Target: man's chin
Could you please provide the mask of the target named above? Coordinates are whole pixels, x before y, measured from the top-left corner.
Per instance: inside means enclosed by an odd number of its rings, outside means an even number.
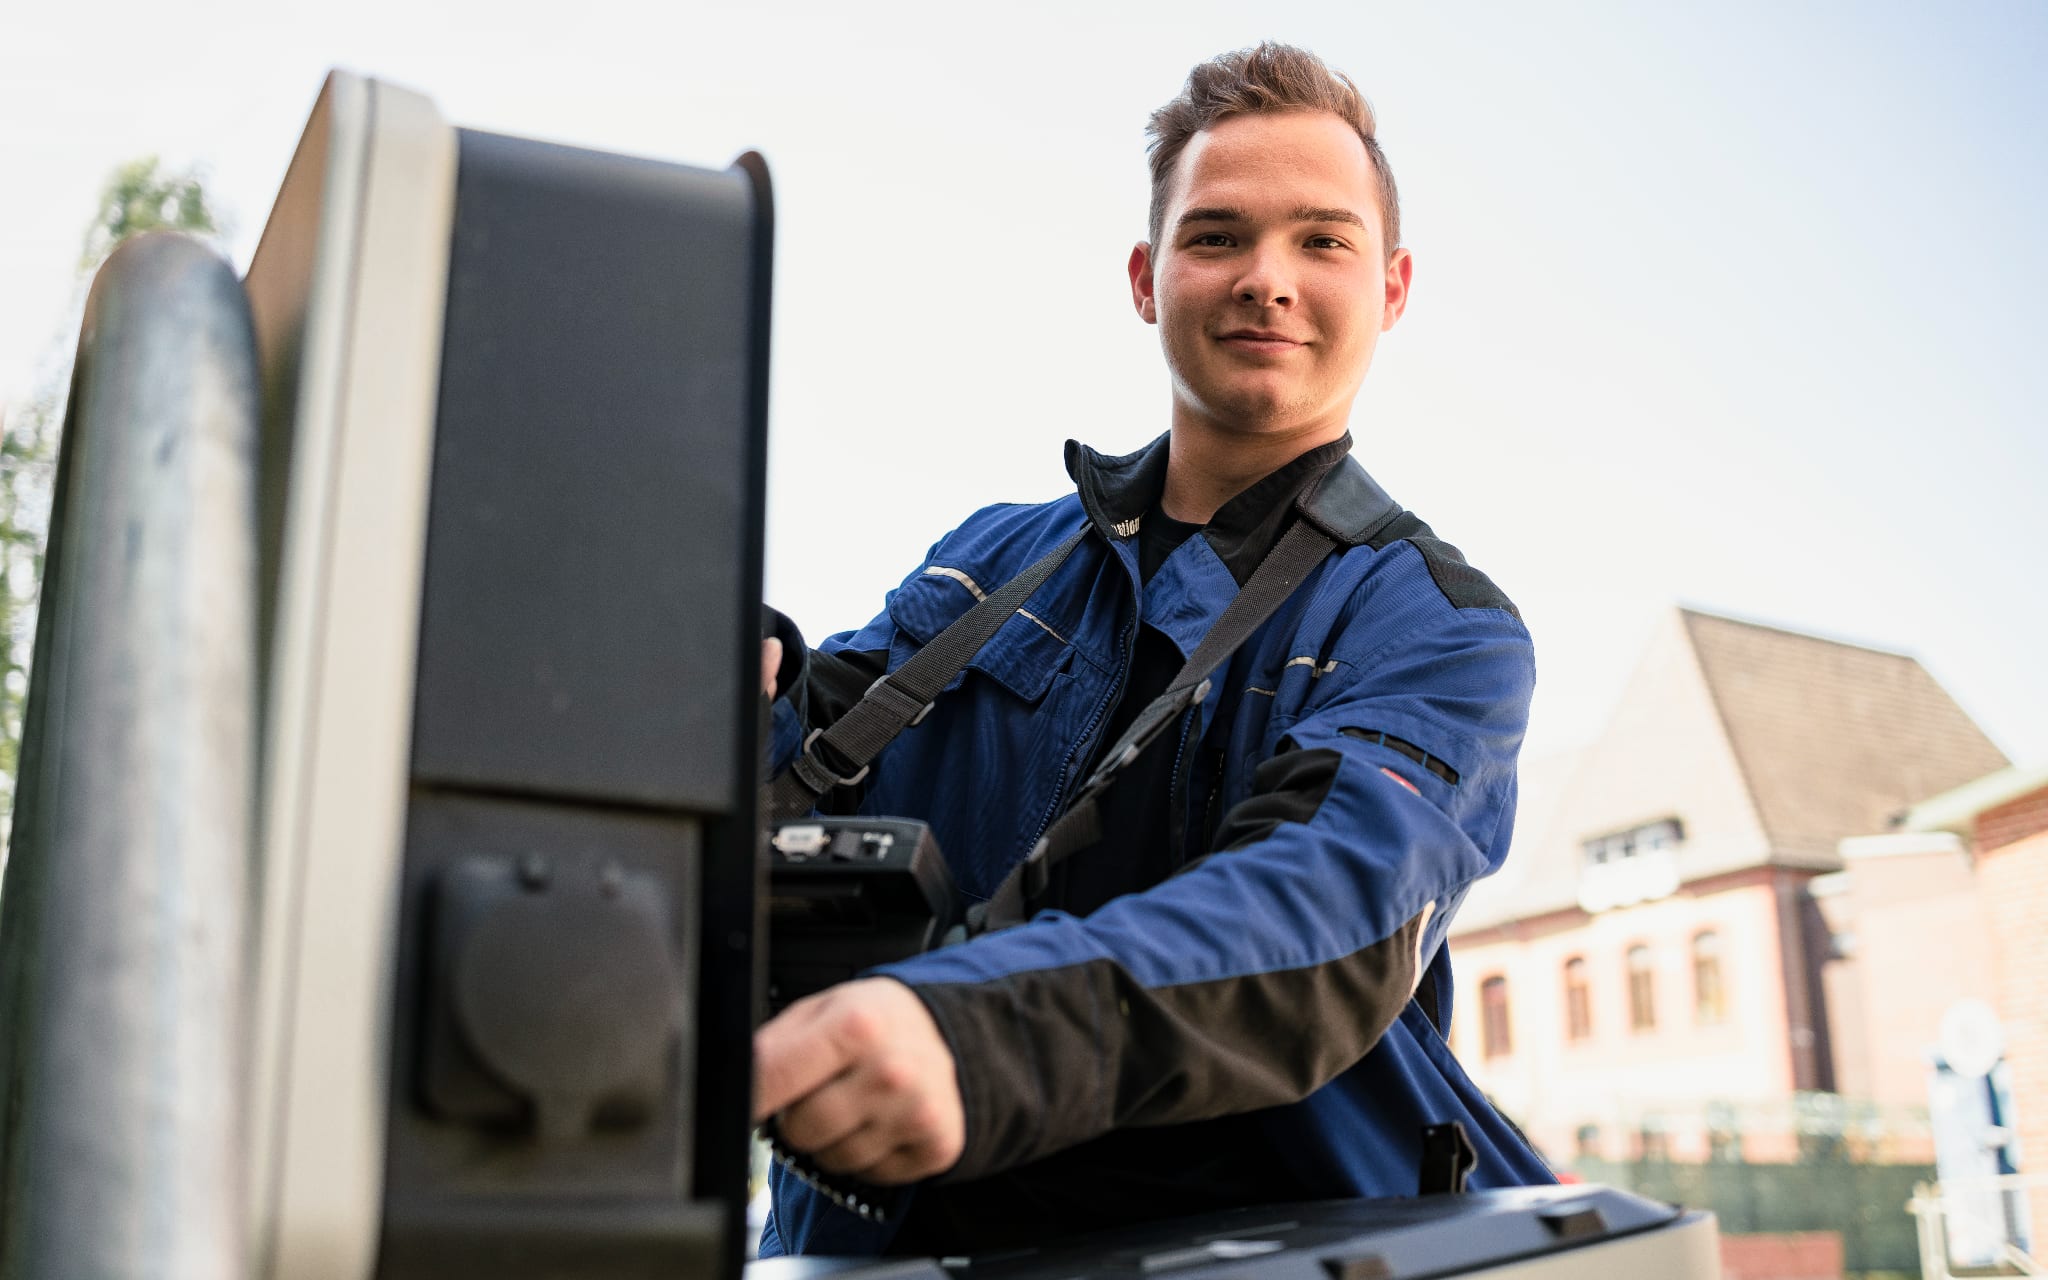
[[[1316,413],[1317,406],[1306,406],[1297,401],[1270,395],[1243,395],[1212,401],[1207,407],[1206,417],[1224,434],[1265,439],[1284,438],[1317,431],[1325,414]]]

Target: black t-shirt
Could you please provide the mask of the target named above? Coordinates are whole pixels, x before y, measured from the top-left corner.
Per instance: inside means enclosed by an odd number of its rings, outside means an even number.
[[[1170,728],[1117,777],[1101,801],[1102,839],[1094,846],[1076,853],[1053,872],[1047,904],[1085,915],[1118,896],[1150,887],[1169,876],[1179,861],[1170,846],[1168,816],[1179,735]],[[1140,622],[1127,682],[1098,744],[1101,751],[1117,740],[1141,711],[1167,688],[1186,660],[1172,640],[1154,628]],[[1140,577],[1147,584],[1172,551],[1205,527],[1172,519],[1156,505],[1142,517],[1138,534]]]
[[[1203,529],[1204,525],[1180,521],[1165,515],[1161,507],[1157,504],[1142,518],[1139,531],[1139,562],[1141,582],[1148,583],[1165,560],[1185,541]]]

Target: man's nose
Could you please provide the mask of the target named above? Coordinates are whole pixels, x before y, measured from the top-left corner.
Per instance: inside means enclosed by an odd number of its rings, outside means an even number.
[[[1296,291],[1283,251],[1261,247],[1254,250],[1246,260],[1245,269],[1236,282],[1234,295],[1239,302],[1262,307],[1270,306],[1291,307]]]

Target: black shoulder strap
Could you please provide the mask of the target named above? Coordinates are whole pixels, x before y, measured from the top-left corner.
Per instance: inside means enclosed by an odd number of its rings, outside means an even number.
[[[864,778],[871,762],[902,730],[921,721],[939,693],[1071,554],[1089,531],[1086,526],[963,614],[898,668],[873,684],[863,698],[828,728],[811,732],[791,766],[771,784],[769,804],[771,820],[794,818],[810,812],[820,796],[833,787],[856,784]]]
[[[975,933],[1001,928],[1029,919],[1045,890],[1051,869],[1069,856],[1101,839],[1099,800],[1114,779],[1189,708],[1201,705],[1210,690],[1210,675],[1252,636],[1337,545],[1337,541],[1310,519],[1297,520],[1248,579],[1163,693],[1142,709],[1123,734],[1105,753],[1070,807],[1054,821],[1029,854],[1011,872],[972,923]]]

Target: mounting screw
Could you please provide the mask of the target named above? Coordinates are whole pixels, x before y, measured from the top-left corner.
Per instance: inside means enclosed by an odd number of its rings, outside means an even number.
[[[531,891],[537,892],[547,888],[551,879],[551,866],[541,854],[530,852],[521,856],[518,865],[518,875],[521,885]]]

